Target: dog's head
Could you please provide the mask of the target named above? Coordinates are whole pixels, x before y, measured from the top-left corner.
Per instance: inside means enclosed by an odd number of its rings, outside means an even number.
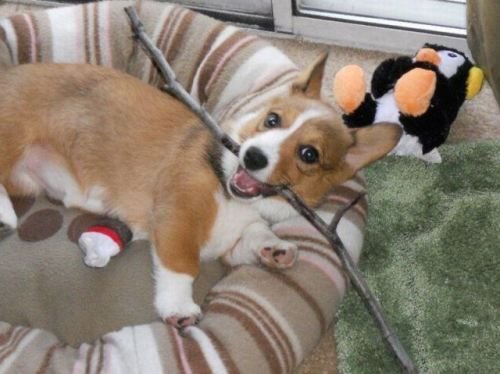
[[[233,135],[241,144],[239,162],[235,160],[225,167],[228,178],[228,189],[233,196],[242,199],[255,199],[271,195],[273,190],[266,185],[288,185],[309,204],[314,206],[333,187],[349,179],[359,170],[384,156],[395,147],[401,136],[401,127],[394,124],[381,124],[356,130],[348,129],[330,106],[320,100],[320,90],[326,58],[325,53],[301,73],[292,86],[290,95],[275,99],[260,111],[244,116],[237,123]]]

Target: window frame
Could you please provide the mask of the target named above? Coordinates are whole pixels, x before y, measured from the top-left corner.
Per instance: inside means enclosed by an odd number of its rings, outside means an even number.
[[[295,0],[271,0],[272,4],[274,24],[274,31],[297,36],[306,40],[342,46],[404,54],[412,54],[426,42],[443,45],[461,50],[470,54],[466,40],[466,32],[455,32],[451,32],[445,28],[433,27],[417,31],[406,25],[384,25],[365,22],[353,18],[335,19],[335,17],[313,17],[309,14],[299,14]]]

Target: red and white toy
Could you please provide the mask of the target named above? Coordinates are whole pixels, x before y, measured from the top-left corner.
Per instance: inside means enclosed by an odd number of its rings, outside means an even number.
[[[84,253],[84,260],[85,264],[91,267],[102,267],[106,266],[112,257],[122,252],[125,247],[132,239],[132,232],[122,223],[115,220],[107,220],[100,223],[89,227],[79,238],[78,242],[79,246]]]

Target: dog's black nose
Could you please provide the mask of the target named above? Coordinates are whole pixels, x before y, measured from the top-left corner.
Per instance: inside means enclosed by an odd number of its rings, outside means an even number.
[[[251,146],[246,152],[243,159],[245,168],[249,170],[257,170],[265,168],[268,164],[267,158],[259,148]]]

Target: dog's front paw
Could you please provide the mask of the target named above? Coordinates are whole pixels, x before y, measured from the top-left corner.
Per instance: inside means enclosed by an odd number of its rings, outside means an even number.
[[[85,255],[84,260],[85,264],[91,267],[105,267],[109,262],[111,257],[119,253],[120,248],[116,242],[115,242],[107,236],[99,233],[90,232],[88,233],[83,233],[80,237],[78,243]]]
[[[0,208],[0,239],[8,236],[16,230],[18,225],[18,221],[17,217],[12,209],[6,209],[9,207],[5,207],[5,212]]]
[[[10,199],[4,186],[0,183],[0,239],[3,239],[11,234],[17,229],[18,225],[18,219],[11,200]]]
[[[174,300],[167,296],[165,297],[157,297],[155,304],[159,316],[167,323],[179,329],[181,329],[198,323],[202,316],[201,310],[199,306],[191,300],[182,300],[184,301]]]
[[[264,243],[264,246],[259,250],[258,254],[261,262],[265,265],[272,268],[276,268],[280,269],[289,268],[294,264],[296,260],[298,255],[298,251],[297,246],[293,243],[287,241],[279,240],[273,241],[275,242]]]

